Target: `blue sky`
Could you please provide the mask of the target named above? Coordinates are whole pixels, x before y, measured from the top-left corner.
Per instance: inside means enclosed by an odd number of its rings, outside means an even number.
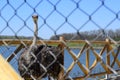
[[[34,25],[31,16],[33,14],[38,14],[39,16],[38,24],[39,26],[39,37],[41,37],[45,39],[49,39],[54,33],[58,34],[67,33],[73,33],[77,32],[77,29],[79,32],[88,31],[102,29],[106,29],[104,30],[110,29],[115,30],[120,28],[120,4],[119,6],[120,0],[0,0],[0,35],[12,35],[14,36],[15,34],[19,36],[32,36],[33,34],[33,27]],[[101,4],[103,4],[102,1],[104,2],[104,5]],[[90,18],[91,15],[91,20],[89,20]],[[96,10],[97,8],[97,12]],[[35,9],[35,13],[34,11]]]

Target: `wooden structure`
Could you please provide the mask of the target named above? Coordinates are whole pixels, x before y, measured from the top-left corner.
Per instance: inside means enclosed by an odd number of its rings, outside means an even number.
[[[64,72],[64,68],[61,72],[60,77],[63,76],[63,78],[62,79],[68,76],[71,71],[75,65],[76,64],[78,65],[81,70],[84,74],[84,75],[79,77],[75,77],[74,80],[81,80],[85,78],[91,77],[102,76],[100,75],[111,74],[113,73],[116,74],[116,72],[119,70],[113,69],[113,67],[115,64],[116,63],[120,69],[120,62],[118,56],[120,52],[120,46],[116,46],[118,47],[115,46],[120,44],[120,42],[117,42],[111,41],[108,39],[105,40],[107,41],[93,41],[77,40],[65,40],[62,38],[59,39],[61,40],[40,40],[36,43],[38,44],[42,44],[55,45],[61,44],[62,45],[62,49],[66,48],[66,49],[69,53],[73,59],[74,60],[71,64],[66,71],[65,75]],[[24,47],[23,45],[26,44],[26,45],[30,45],[32,42],[32,40],[23,40],[19,39],[21,40],[15,39],[17,40],[9,39],[4,40],[6,39],[2,40],[0,40],[0,45],[19,45],[17,49],[15,50],[14,54],[11,54],[7,59],[8,62],[12,60],[11,59],[15,56],[13,55],[16,54],[20,51],[20,49]],[[82,44],[82,46],[79,53],[77,55],[73,52],[71,50],[68,44],[66,43],[71,43]],[[89,72],[94,69],[97,64],[97,63],[101,63],[100,64],[105,71],[103,72],[95,73],[93,74]],[[79,60],[78,60],[85,50],[86,53],[85,54],[86,56],[85,58],[86,62],[84,66]],[[94,56],[95,56],[95,60],[92,63],[92,65],[90,65],[90,54],[89,50],[91,50],[92,51]],[[100,53],[96,52],[94,47],[97,47],[93,45],[101,45],[99,46],[103,49],[101,49]],[[103,62],[102,57],[103,54],[106,54],[106,62]],[[110,60],[110,55],[114,56],[113,57],[113,61]],[[114,48],[116,47],[117,52],[114,52]],[[107,51],[106,52],[106,53],[103,52]]]
[[[0,80],[23,80],[15,71],[5,59],[0,55]]]

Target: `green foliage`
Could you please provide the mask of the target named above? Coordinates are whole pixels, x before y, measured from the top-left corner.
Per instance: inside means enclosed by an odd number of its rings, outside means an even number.
[[[53,36],[49,39],[54,40],[58,40],[59,38],[59,36],[63,36],[65,39],[66,40],[72,40],[70,39],[75,40],[86,40],[84,39],[90,40],[94,40],[94,39],[98,41],[102,41],[106,39],[107,37],[108,36],[115,40],[115,41],[119,41],[120,39],[120,32],[119,34],[120,30],[120,29],[115,30],[114,31],[112,30],[98,30],[88,31],[73,33],[66,33],[58,35]]]

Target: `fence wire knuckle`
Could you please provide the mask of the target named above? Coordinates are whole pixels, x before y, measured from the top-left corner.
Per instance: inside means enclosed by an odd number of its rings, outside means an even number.
[[[11,0],[4,0],[0,2],[0,41],[0,53],[12,66],[19,75],[26,80],[81,80],[104,79],[110,79],[110,80],[114,79],[116,80],[120,78],[120,23],[120,9],[119,5],[114,3],[120,3],[119,1],[114,2],[111,0],[98,0],[94,1],[78,0],[34,0],[36,1],[24,0],[19,1]]]

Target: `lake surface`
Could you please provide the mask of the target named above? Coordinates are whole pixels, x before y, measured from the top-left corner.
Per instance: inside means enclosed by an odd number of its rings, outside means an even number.
[[[2,54],[4,58],[6,58],[12,54],[10,53],[13,53],[16,48],[15,46],[7,46],[9,47],[4,46],[0,46],[0,54]],[[64,50],[64,66],[66,69],[70,66],[73,61],[72,57],[71,56],[67,50]],[[77,77],[83,75],[82,71],[80,69],[77,64],[76,64],[70,73],[70,76],[73,77]],[[19,57],[20,53],[18,53],[10,62],[10,63],[17,72],[19,72],[18,69],[18,64],[17,60]],[[104,71],[104,70],[101,66],[99,62],[96,67],[93,69],[91,73],[96,73]],[[83,52],[79,59],[80,62],[85,65],[86,59],[85,58],[86,54],[87,53]],[[90,56],[90,65],[92,65],[93,61],[94,63],[95,57],[92,51],[90,49],[90,54],[89,52]],[[71,51],[72,51],[77,55],[79,53],[80,49],[76,48],[78,49],[71,49]],[[103,61],[107,60],[106,59],[105,56],[106,58],[106,51],[105,51],[102,56],[103,56]],[[98,53],[101,51],[98,49],[94,51],[98,52],[96,53]],[[111,63],[113,59],[113,58],[110,54],[111,59],[110,57]],[[115,67],[115,69],[119,67],[115,64],[114,69]],[[120,55],[119,56],[120,58]]]

